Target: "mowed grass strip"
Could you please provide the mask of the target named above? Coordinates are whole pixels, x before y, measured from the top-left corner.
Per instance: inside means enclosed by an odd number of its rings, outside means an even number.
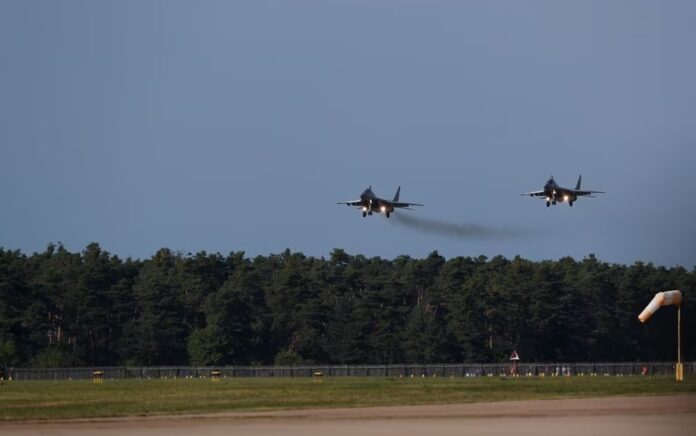
[[[631,395],[661,395],[683,393],[696,394],[696,378],[688,378],[682,382],[675,382],[672,377],[584,377],[501,378],[497,377],[461,378],[389,378],[367,377],[325,377],[321,383],[316,383],[310,378],[224,378],[213,384],[209,379],[125,380],[105,380],[103,384],[93,384],[89,381],[47,381],[43,382],[15,381],[0,386],[0,421],[12,421],[34,419],[63,419],[197,413],[210,413],[288,409],[462,403],[470,402]]]

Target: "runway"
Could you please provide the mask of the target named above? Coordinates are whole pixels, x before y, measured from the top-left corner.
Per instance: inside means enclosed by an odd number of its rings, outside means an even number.
[[[470,435],[513,435],[520,436],[546,434],[580,435],[673,436],[696,434],[696,395],[677,395],[676,396],[620,397],[438,405],[252,412],[199,415],[167,416],[0,424],[0,432],[3,436],[52,435],[93,435],[108,436],[125,434],[143,436],[225,435],[304,436],[393,435],[406,436],[425,435],[429,436]]]

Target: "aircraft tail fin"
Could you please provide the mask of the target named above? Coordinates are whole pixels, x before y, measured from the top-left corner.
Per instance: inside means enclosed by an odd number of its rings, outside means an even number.
[[[580,175],[577,182],[575,189],[576,190],[580,190],[581,188],[582,175]]]
[[[399,201],[400,191],[400,186],[399,186],[393,199],[394,202],[398,202]]]

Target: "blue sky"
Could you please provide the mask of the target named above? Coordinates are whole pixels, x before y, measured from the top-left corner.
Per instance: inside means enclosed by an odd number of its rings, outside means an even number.
[[[161,246],[188,252],[244,251],[251,255],[277,253],[286,249],[326,257],[334,247],[369,256],[426,255],[435,249],[445,256],[518,255],[535,260],[594,254],[607,262],[696,266],[696,49],[696,3],[692,1],[269,1],[0,1],[0,246],[32,252],[58,240],[74,251],[94,240],[118,256],[149,257]],[[367,185],[386,198],[402,185],[402,200],[425,203],[414,215],[451,224],[474,225],[504,231],[499,238],[475,238],[414,231],[382,216],[367,218],[335,202],[355,199]],[[540,188],[552,173],[561,185],[572,186],[582,172],[584,188],[608,191],[600,197],[547,209],[542,201],[517,194]]]

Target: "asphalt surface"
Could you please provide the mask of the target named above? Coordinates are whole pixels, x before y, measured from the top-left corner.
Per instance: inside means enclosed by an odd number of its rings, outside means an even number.
[[[287,411],[231,413],[208,415],[193,415],[39,422],[0,423],[1,436],[28,435],[118,435],[167,436],[202,435],[277,435],[290,436],[397,435],[401,436],[420,435],[434,436],[457,435],[566,435],[663,436],[696,435],[696,395],[679,395],[675,396],[623,397],[438,405],[390,407],[297,410]]]

